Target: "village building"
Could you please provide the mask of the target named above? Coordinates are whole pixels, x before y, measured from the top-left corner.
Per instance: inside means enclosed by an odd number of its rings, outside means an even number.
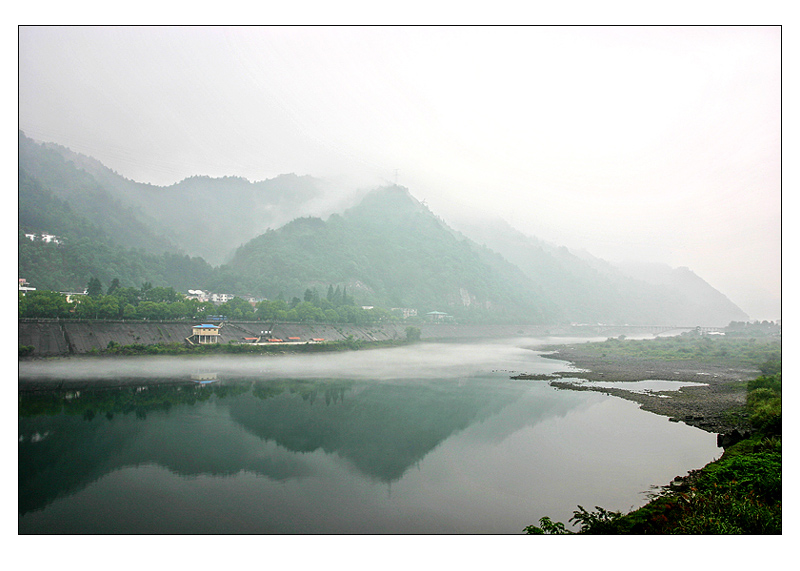
[[[41,236],[41,238],[44,242],[49,243],[61,244],[61,239],[57,236],[43,233]]]
[[[58,236],[45,233],[38,235],[35,233],[25,233],[25,237],[32,241],[36,241],[37,238],[46,243],[62,244],[62,238]]]
[[[416,317],[418,314],[417,309],[409,308],[392,308],[391,310],[393,313],[400,314],[404,320],[410,317]]]
[[[433,322],[439,322],[448,321],[452,317],[446,313],[438,311],[431,311],[426,314],[427,318]]]
[[[211,293],[209,297],[212,302],[216,304],[220,304],[225,303],[229,301],[235,297],[235,296],[231,294],[219,293]]]
[[[220,326],[211,324],[202,324],[193,326],[193,338],[200,344],[210,344],[219,343],[220,335]]]
[[[19,282],[19,292],[21,292],[24,296],[26,292],[31,291],[35,291],[36,289],[37,288],[30,287],[30,285],[25,278],[18,278]]]
[[[67,303],[80,302],[81,298],[87,295],[86,289],[82,292],[58,292],[65,296]]]
[[[200,302],[205,302],[209,301],[209,292],[201,290],[193,290],[189,289],[188,292],[187,299],[194,299]]]

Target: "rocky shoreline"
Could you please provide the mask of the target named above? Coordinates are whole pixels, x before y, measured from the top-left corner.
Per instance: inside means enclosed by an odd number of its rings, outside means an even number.
[[[550,380],[552,386],[572,390],[593,390],[636,402],[645,410],[668,417],[675,422],[683,422],[709,432],[718,434],[721,447],[731,443],[750,430],[744,411],[747,381],[761,374],[755,369],[738,369],[712,363],[701,363],[690,360],[635,359],[609,356],[599,357],[583,350],[578,346],[560,346],[551,353],[541,355],[548,358],[566,361],[580,369],[556,372]],[[684,387],[676,391],[642,394],[618,388],[608,388],[581,386],[562,379],[577,378],[593,381],[626,381],[665,380],[704,383],[703,386]],[[522,374],[516,378],[527,378]]]

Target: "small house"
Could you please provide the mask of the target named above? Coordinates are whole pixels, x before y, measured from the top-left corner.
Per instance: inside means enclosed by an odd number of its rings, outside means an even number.
[[[211,344],[219,342],[220,334],[220,326],[211,324],[193,325],[193,335],[200,344]]]
[[[436,311],[431,311],[426,314],[428,319],[433,322],[440,322],[444,321],[449,320],[450,316],[444,312]]]

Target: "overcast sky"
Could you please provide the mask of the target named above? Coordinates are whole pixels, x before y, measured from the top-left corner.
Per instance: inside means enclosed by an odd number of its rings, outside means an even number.
[[[352,188],[376,186],[396,179],[446,220],[468,208],[503,217],[523,232],[613,261],[636,259],[689,267],[756,319],[780,319],[781,240],[781,33],[778,27],[277,27],[130,27],[21,27],[19,34],[19,127],[33,139],[56,142],[92,156],[130,179],[166,186],[191,175],[239,175],[255,181],[291,172],[344,181]]]

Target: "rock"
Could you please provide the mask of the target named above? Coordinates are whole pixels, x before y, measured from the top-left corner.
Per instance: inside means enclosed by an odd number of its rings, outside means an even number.
[[[727,448],[750,436],[748,433],[741,434],[736,428],[733,431],[727,434],[717,434],[717,447]]]

